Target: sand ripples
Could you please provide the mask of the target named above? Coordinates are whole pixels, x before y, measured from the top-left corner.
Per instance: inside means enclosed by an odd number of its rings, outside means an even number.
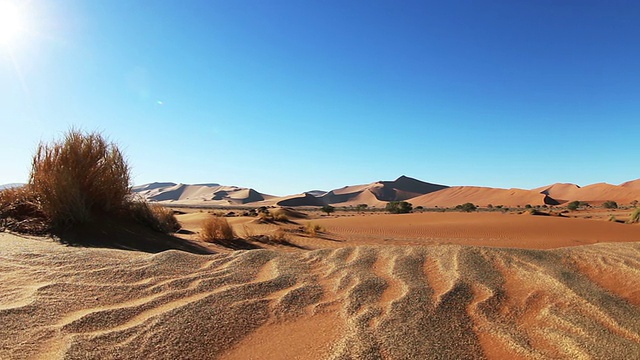
[[[636,288],[640,277],[640,245],[635,243],[594,245],[546,251],[452,246],[406,247],[357,247],[284,254],[263,250],[205,256],[169,251],[154,255],[109,250],[68,248],[45,242],[0,235],[0,240],[6,248],[0,258],[0,358],[120,359],[125,358],[207,358],[444,359],[509,358],[632,359],[640,355],[640,294]]]

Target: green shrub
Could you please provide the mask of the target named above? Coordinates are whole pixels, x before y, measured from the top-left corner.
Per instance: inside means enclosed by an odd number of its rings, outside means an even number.
[[[397,214],[410,213],[413,209],[412,204],[408,202],[404,201],[392,201],[386,204],[385,210],[393,214]]]
[[[472,212],[477,210],[477,206],[472,203],[463,203],[465,204],[455,206],[455,209],[458,210],[465,212]]]
[[[85,223],[97,216],[114,214],[126,208],[130,194],[130,169],[122,154],[116,145],[107,141],[98,133],[85,134],[72,128],[61,141],[48,144],[40,143],[32,162],[29,184],[41,202],[43,210],[55,227]]]
[[[323,207],[322,205],[321,211],[325,212],[328,215],[334,212],[335,210],[335,208],[333,206],[329,205],[324,205]]]
[[[574,211],[578,209],[580,205],[580,202],[578,201],[572,201],[574,202],[570,202],[567,206],[567,209]]]
[[[603,207],[607,209],[614,209],[618,208],[618,204],[615,201],[609,200],[603,203]]]

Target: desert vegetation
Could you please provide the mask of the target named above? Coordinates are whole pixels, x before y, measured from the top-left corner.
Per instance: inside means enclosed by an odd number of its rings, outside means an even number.
[[[618,206],[617,202],[610,200],[603,202],[603,207],[607,209],[614,209],[618,208]]]
[[[325,214],[329,215],[334,212],[335,212],[335,207],[334,207],[330,205],[324,205],[323,207],[322,205],[321,211],[327,213]]]
[[[477,206],[472,203],[468,203],[470,202],[459,205],[458,205],[454,208],[457,210],[465,212],[473,212],[477,210]]]
[[[116,145],[108,141],[99,133],[85,133],[71,128],[60,141],[39,144],[33,158],[28,184],[20,188],[7,189],[0,191],[0,226],[13,231],[32,233],[60,232],[82,225],[106,219],[122,221],[131,218],[157,231],[170,232],[177,230],[179,226],[171,210],[148,204],[133,198],[131,194],[130,169],[122,153]]]
[[[410,213],[413,209],[413,207],[411,203],[404,201],[392,201],[386,204],[385,210],[393,214],[397,214]]]
[[[632,211],[631,216],[629,220],[629,223],[640,223],[640,207],[636,208],[635,208],[633,212]]]
[[[235,238],[235,235],[233,230],[226,218],[222,217],[212,216],[214,217],[209,217],[203,221],[200,234],[200,239],[206,242],[217,242],[227,240],[231,240]]]

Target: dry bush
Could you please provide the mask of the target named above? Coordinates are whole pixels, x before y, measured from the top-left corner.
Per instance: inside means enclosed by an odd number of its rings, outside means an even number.
[[[631,217],[629,221],[629,223],[640,223],[640,207],[638,208],[637,208],[632,212]]]
[[[315,237],[321,232],[325,230],[320,226],[321,225],[311,223],[307,223],[305,226],[304,231],[308,234],[314,237]]]
[[[126,213],[139,223],[159,232],[170,233],[178,231],[181,227],[172,210],[163,206],[155,204],[150,204],[145,201],[132,201],[127,205]]]
[[[200,234],[201,240],[208,242],[215,242],[223,240],[230,240],[235,238],[235,235],[233,231],[226,218],[220,217],[211,217],[204,220],[202,224],[202,228]]]
[[[72,128],[61,141],[39,145],[33,160],[29,183],[42,203],[42,207],[54,226],[62,226],[85,223],[98,215],[112,214],[125,208],[130,194],[130,168],[116,145],[108,142],[98,133],[85,134]]]
[[[246,239],[250,240],[255,241],[265,244],[274,245],[274,244],[287,245],[291,244],[289,236],[285,230],[279,228],[271,234],[267,235],[252,235]]]
[[[34,234],[43,234],[49,231],[49,221],[36,194],[32,191],[31,187],[27,185],[22,187],[6,189],[0,191],[0,231],[7,229],[11,231]]]

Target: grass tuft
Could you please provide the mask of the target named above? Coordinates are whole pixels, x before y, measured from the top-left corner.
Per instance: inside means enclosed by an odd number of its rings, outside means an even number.
[[[202,224],[202,228],[200,234],[201,240],[208,242],[216,242],[226,240],[231,240],[235,238],[235,235],[233,231],[226,218],[220,217],[211,217],[204,220]]]
[[[106,140],[98,133],[85,134],[75,129],[71,129],[62,140],[48,144],[40,143],[32,162],[29,185],[41,202],[42,208],[54,227],[62,227],[90,222],[94,217],[113,214],[124,209],[129,202],[130,190],[130,169],[118,147]]]
[[[635,208],[631,215],[629,222],[630,223],[640,223],[640,207],[636,208]]]
[[[314,237],[315,237],[320,233],[324,231],[324,230],[320,225],[311,223],[307,223],[305,226],[304,231],[308,234]]]

